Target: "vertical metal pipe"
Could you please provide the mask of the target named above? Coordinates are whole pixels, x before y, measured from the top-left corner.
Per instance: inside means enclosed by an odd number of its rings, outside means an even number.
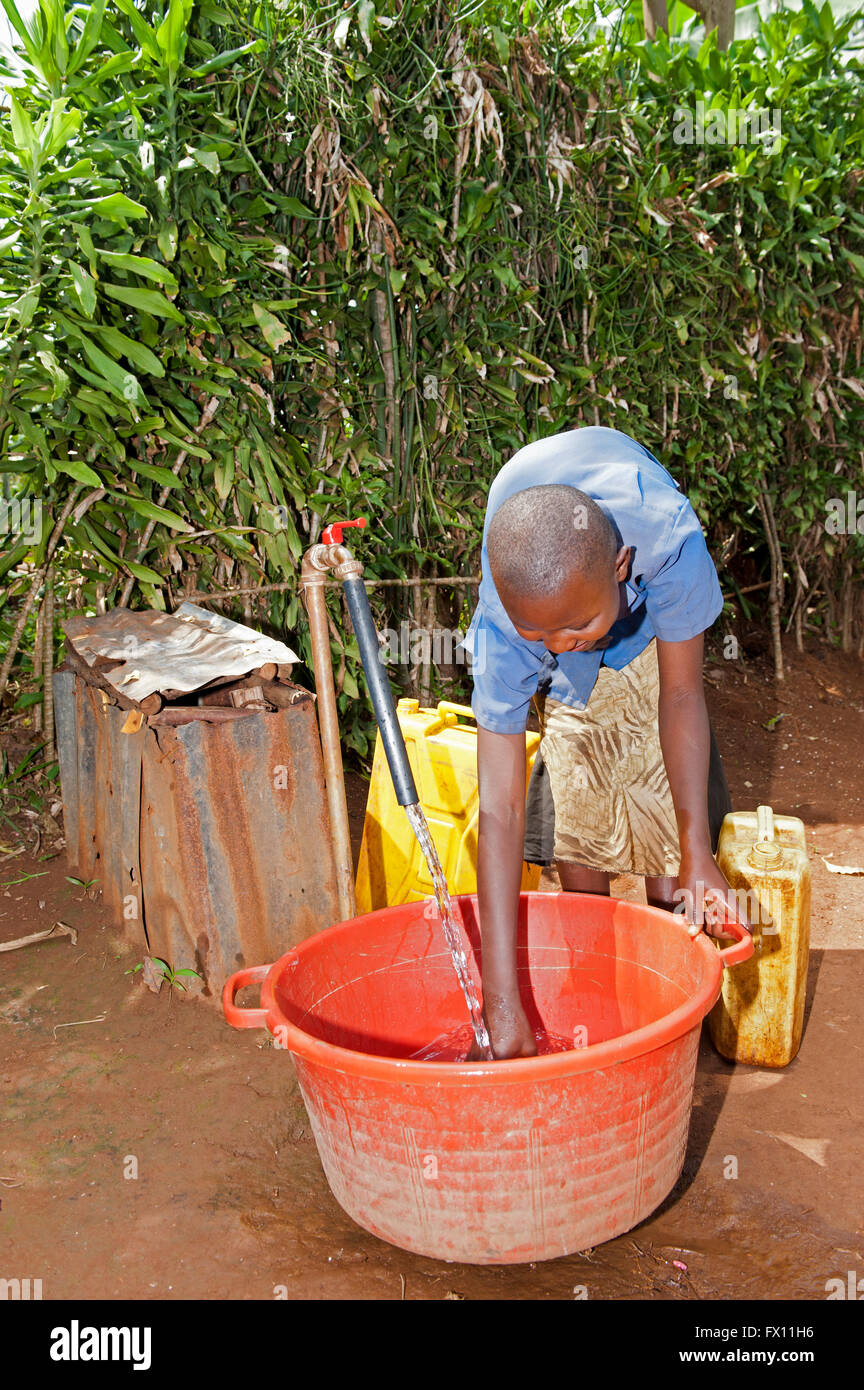
[[[355,573],[343,578],[345,595],[375,715],[394,786],[398,803],[403,806],[416,804],[419,799],[397,715],[388,675],[380,659],[380,650],[377,633],[362,578]]]
[[[322,747],[340,913],[342,920],[349,920],[356,915],[353,866],[331,655],[325,591],[326,573],[307,566],[304,560],[303,579],[303,593],[309,621],[315,683],[318,700],[318,716]]]

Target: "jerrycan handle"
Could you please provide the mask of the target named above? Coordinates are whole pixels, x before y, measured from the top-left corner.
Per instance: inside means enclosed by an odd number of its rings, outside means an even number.
[[[773,807],[766,805],[762,805],[757,808],[757,841],[773,841],[775,837]]]
[[[439,717],[443,719],[447,714],[453,714],[459,717],[473,720],[475,717],[470,706],[466,706],[446,701],[438,701],[437,710]]]
[[[782,849],[775,837],[774,816],[772,806],[762,805],[757,808],[756,818],[757,822],[757,838],[752,846],[748,857],[751,865],[762,870],[777,868],[782,860]]]
[[[448,716],[455,716],[474,720],[473,710],[469,707],[446,701],[439,701],[436,708],[437,718],[432,720],[424,730],[424,737],[436,735],[444,728],[448,726]]]

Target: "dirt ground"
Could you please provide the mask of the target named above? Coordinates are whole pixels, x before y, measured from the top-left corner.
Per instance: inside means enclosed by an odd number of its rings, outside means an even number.
[[[502,1268],[444,1264],[393,1248],[355,1226],[334,1201],[323,1174],[288,1054],[268,1048],[261,1032],[230,1030],[214,1001],[153,996],[130,971],[141,958],[103,911],[66,880],[63,854],[44,862],[23,854],[0,859],[0,942],[63,921],[78,929],[77,945],[66,937],[0,955],[0,1063],[3,1123],[0,1165],[0,1277],[41,1278],[44,1299],[270,1299],[279,1285],[294,1299],[570,1299],[581,1285],[592,1299],[825,1299],[827,1279],[864,1276],[859,1136],[862,1107],[861,1029],[864,950],[863,878],[828,873],[822,855],[848,865],[864,865],[864,698],[859,661],[834,654],[799,657],[790,651],[786,686],[776,687],[761,660],[707,663],[709,703],[736,808],[765,802],[805,820],[813,866],[813,914],[806,1029],[801,1051],[789,1069],[777,1072],[729,1064],[718,1057],[703,1032],[689,1145],[682,1177],[661,1208],[637,1229],[597,1249],[544,1264]],[[361,830],[366,784],[354,776],[349,794],[355,831]],[[636,883],[619,880],[612,891],[638,897]],[[0,830],[0,855],[14,847],[14,836]],[[737,1158],[738,1177],[729,1179],[729,1156]],[[25,872],[42,876],[15,884]]]

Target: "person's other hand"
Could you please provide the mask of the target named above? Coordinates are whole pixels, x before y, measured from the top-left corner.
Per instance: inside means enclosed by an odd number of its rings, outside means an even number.
[[[707,935],[717,939],[731,935],[723,929],[729,921],[740,923],[752,936],[753,928],[741,910],[736,895],[712,857],[698,861],[690,861],[683,856],[679,872],[679,889],[675,895],[683,905],[689,925],[689,934],[694,937],[704,930]]]

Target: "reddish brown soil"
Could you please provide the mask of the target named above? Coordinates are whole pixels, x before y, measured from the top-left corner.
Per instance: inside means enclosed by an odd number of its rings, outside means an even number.
[[[569,1299],[578,1285],[597,1299],[824,1299],[826,1279],[864,1273],[859,1145],[862,1086],[858,1044],[862,1020],[861,966],[864,961],[863,878],[828,874],[821,855],[864,866],[864,699],[860,662],[836,656],[790,655],[787,683],[777,688],[761,664],[709,662],[709,700],[736,807],[766,802],[804,818],[812,851],[814,894],[807,1028],[800,1054],[787,1071],[771,1072],[724,1063],[703,1035],[688,1155],[681,1179],[660,1210],[635,1231],[592,1251],[537,1266],[482,1268],[443,1264],[390,1247],[355,1226],[328,1192],[288,1054],[271,1049],[262,1034],[228,1029],[214,1002],[152,995],[129,970],[141,959],[102,910],[66,881],[63,856],[43,862],[24,854],[0,859],[0,898],[0,941],[62,921],[78,929],[77,945],[66,937],[0,955],[0,1062],[4,1117],[0,1185],[0,1277],[42,1278],[44,1298],[270,1299],[281,1284],[290,1298],[429,1299]],[[349,789],[355,831],[361,828],[366,787],[354,776]],[[13,833],[1,829],[0,854],[16,847]],[[43,821],[42,854],[50,852],[52,824]],[[737,1159],[738,1179],[724,1177],[730,1155]],[[637,885],[619,880],[618,891],[631,896]],[[14,885],[25,871],[44,876]]]

